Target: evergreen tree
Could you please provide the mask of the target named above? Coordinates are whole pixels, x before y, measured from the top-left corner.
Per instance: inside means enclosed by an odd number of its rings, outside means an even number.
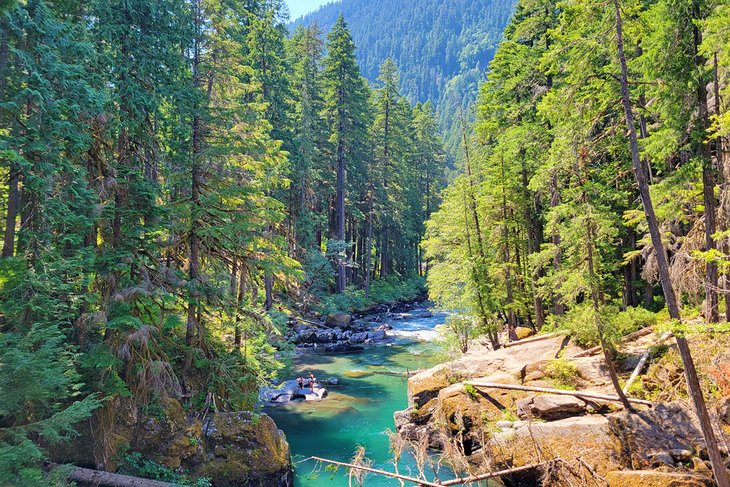
[[[335,256],[337,267],[337,290],[341,293],[345,291],[348,245],[346,238],[346,195],[348,183],[347,172],[362,166],[361,162],[367,153],[364,149],[367,135],[368,119],[368,88],[361,74],[355,56],[355,47],[343,16],[340,17],[327,37],[327,56],[324,61],[325,113],[330,125],[330,141],[333,145],[332,161],[336,176],[335,194],[332,214],[330,218],[330,240],[327,245],[328,251]]]

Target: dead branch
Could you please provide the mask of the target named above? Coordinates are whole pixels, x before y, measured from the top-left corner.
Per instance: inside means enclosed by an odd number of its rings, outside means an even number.
[[[559,389],[554,389],[507,384],[499,384],[497,383],[469,381],[464,383],[480,388],[505,389],[561,395],[565,395],[577,397],[614,402],[621,402],[618,397],[599,393],[582,391],[571,391]],[[653,406],[652,402],[640,399],[628,398],[628,402],[649,406]]]
[[[620,342],[623,343],[645,336],[650,334],[654,331],[652,327],[647,327],[627,335],[621,338]],[[585,350],[571,357],[572,358],[578,358],[590,356],[601,351],[601,346],[598,346]]]
[[[341,462],[336,461],[314,456],[311,456],[305,460],[313,460],[329,464],[347,467],[347,468],[361,470],[373,473],[414,483],[420,486],[433,487],[442,487],[442,484],[438,484],[413,477],[403,475],[383,470],[356,464]]]
[[[543,335],[540,335],[517,341],[504,343],[502,346],[503,348],[507,348],[521,345],[531,343],[548,339],[566,334],[557,332],[555,333],[551,333]]]
[[[631,376],[625,384],[623,388],[623,392],[627,393],[629,388],[639,375],[643,369],[650,356],[652,347],[648,347],[641,357]],[[666,332],[654,343],[653,347],[660,346],[664,342],[673,336],[673,332]]]
[[[442,482],[440,485],[445,487],[446,486],[460,485],[489,479],[518,473],[537,468],[543,468],[547,463],[539,463],[499,471],[467,477],[463,477]]]

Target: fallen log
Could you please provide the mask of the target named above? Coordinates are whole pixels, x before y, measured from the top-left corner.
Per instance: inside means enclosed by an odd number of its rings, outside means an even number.
[[[622,390],[625,393],[627,393],[630,387],[639,375],[644,368],[650,356],[651,350],[652,347],[648,347],[641,357],[637,365],[633,371],[632,374],[625,384]],[[655,342],[653,346],[660,346],[664,342],[669,339],[673,336],[673,332],[670,331],[665,333]]]
[[[324,323],[311,320],[304,318],[298,318],[297,321],[299,321],[303,322],[307,324],[313,325],[319,327],[324,327],[325,325]]]
[[[544,393],[550,394],[571,396],[613,402],[621,402],[619,397],[599,393],[582,391],[571,391],[559,389],[553,389],[518,385],[508,384],[502,384],[487,382],[467,381],[463,384],[469,384],[475,387],[482,388],[502,389]],[[628,398],[628,402],[649,406],[653,406],[652,402],[640,399]]]
[[[622,343],[651,334],[654,331],[652,327],[647,327],[626,335],[620,339],[621,344]],[[601,351],[601,346],[597,346],[583,351],[569,358],[578,358],[590,356]]]
[[[119,487],[176,487],[178,484],[130,476],[73,466],[68,472],[67,479],[76,482],[81,482],[90,484],[96,486]],[[48,466],[52,468],[64,467],[63,465],[49,464]]]
[[[566,333],[559,333],[555,332],[557,333],[552,333],[541,335],[536,336],[517,341],[504,343],[502,346],[503,348],[507,348],[521,345],[531,343],[548,339],[565,334]]]
[[[467,483],[476,482],[492,478],[505,476],[531,470],[537,468],[545,467],[545,463],[540,463],[538,464],[528,465],[479,475],[467,477],[463,477],[442,482],[440,485],[445,487],[447,486],[462,485]]]
[[[414,483],[420,486],[433,487],[442,487],[443,484],[439,484],[408,476],[392,472],[356,464],[341,462],[336,461],[314,456],[311,456],[302,461],[315,460],[324,463],[347,467],[347,468],[361,470],[397,479]]]

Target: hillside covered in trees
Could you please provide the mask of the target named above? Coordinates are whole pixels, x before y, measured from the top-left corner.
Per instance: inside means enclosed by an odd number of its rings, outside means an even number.
[[[711,342],[730,322],[730,242],[728,234],[730,159],[727,101],[730,70],[730,5],[726,2],[657,0],[649,2],[574,0],[566,1],[520,0],[479,93],[474,137],[463,140],[468,149],[460,175],[443,194],[443,204],[428,223],[424,246],[431,269],[428,276],[430,296],[442,307],[461,310],[478,320],[455,331],[468,338],[469,333],[488,336],[495,350],[502,340],[517,340],[517,326],[569,333],[576,341],[601,346],[617,396],[626,399],[615,368],[619,338],[657,319],[674,332],[690,398],[701,421],[718,484],[727,486],[727,477],[702,395],[711,396],[725,379],[709,378],[702,389],[686,337]]]
[[[376,80],[383,60],[390,58],[399,66],[401,73],[401,91],[412,103],[431,101],[435,106],[446,141],[448,154],[454,160],[458,151],[461,132],[459,107],[468,112],[468,108],[476,98],[479,84],[484,80],[486,69],[492,58],[514,8],[513,0],[403,0],[399,1],[379,0],[344,0],[329,4],[293,22],[292,26],[317,24],[325,31],[329,30],[341,13],[346,18],[357,46],[357,57],[366,78],[372,81]]]

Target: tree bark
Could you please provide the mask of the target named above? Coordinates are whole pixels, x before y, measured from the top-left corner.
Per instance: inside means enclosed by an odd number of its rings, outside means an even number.
[[[191,181],[191,198],[189,266],[188,272],[189,278],[189,289],[186,331],[186,343],[191,346],[199,324],[197,319],[198,311],[196,287],[200,271],[200,239],[198,235],[198,218],[200,217],[202,176],[201,164],[202,150],[202,121],[198,108],[193,113],[192,128],[192,158]],[[200,47],[202,23],[202,11],[201,0],[196,0],[194,13],[195,37],[193,64],[193,82],[195,89],[199,89],[201,85],[200,72]]]
[[[621,71],[621,93],[629,139],[633,168],[643,205],[656,257],[659,274],[669,314],[672,319],[681,322],[681,316],[678,299],[671,281],[667,256],[662,243],[658,222],[651,198],[646,173],[641,161],[629,90],[627,61],[624,52],[622,19],[619,0],[614,0],[618,53]],[[707,447],[714,474],[718,487],[730,487],[730,482],[718,446],[711,420],[704,399],[689,346],[685,337],[677,334],[676,341],[683,364],[690,395],[693,401]]]
[[[12,257],[14,253],[16,227],[20,204],[20,192],[19,188],[20,172],[15,162],[11,161],[9,165],[8,195],[7,198],[7,208],[3,246],[1,257]]]

